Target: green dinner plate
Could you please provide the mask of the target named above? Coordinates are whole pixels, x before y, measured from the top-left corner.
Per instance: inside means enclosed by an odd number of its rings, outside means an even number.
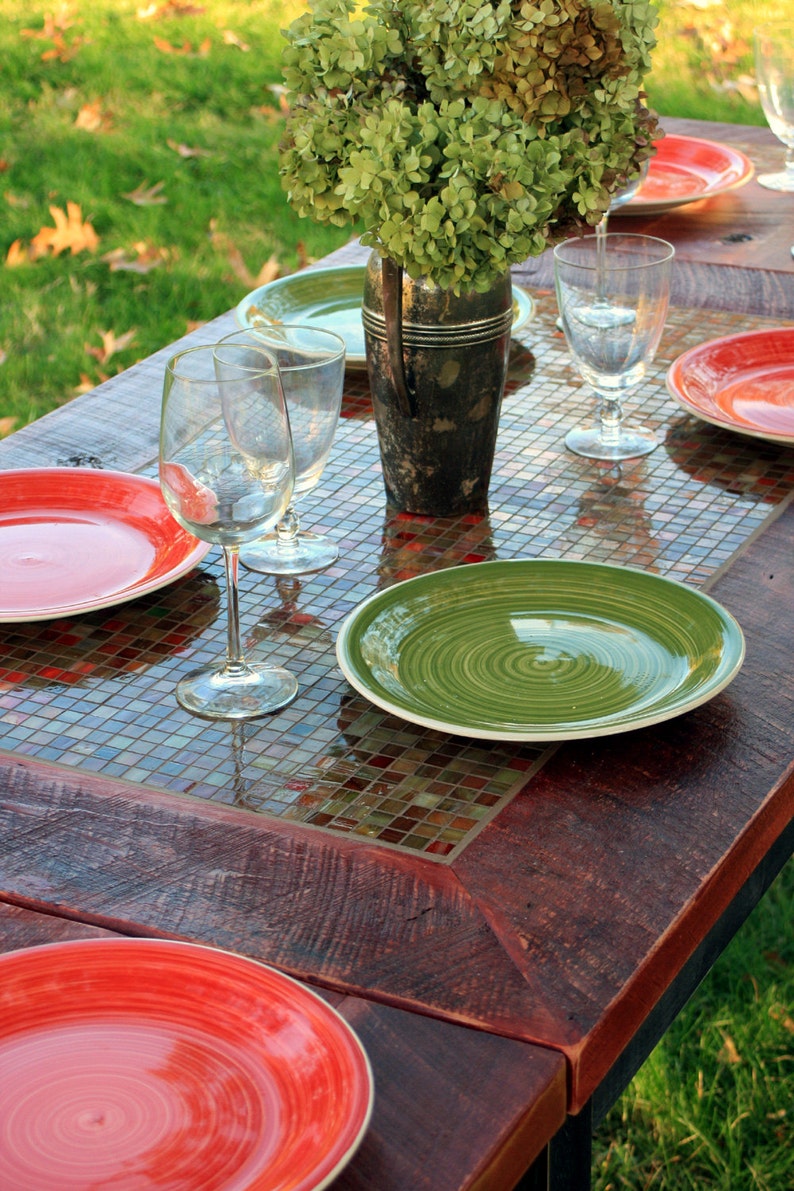
[[[304,270],[279,279],[258,288],[245,296],[236,307],[237,322],[244,328],[254,327],[259,323],[315,324],[340,335],[346,343],[346,364],[362,366],[366,363],[364,334],[361,318],[361,308],[366,269],[362,264]],[[528,322],[534,312],[534,301],[527,291],[513,283],[514,331]]]
[[[709,700],[733,679],[744,658],[744,637],[736,620],[711,598],[679,582],[637,570],[594,563],[547,560],[511,560],[461,566],[407,580],[365,599],[342,624],[337,643],[338,662],[352,686],[376,705],[414,723],[473,738],[549,741],[608,735],[664,721]]]

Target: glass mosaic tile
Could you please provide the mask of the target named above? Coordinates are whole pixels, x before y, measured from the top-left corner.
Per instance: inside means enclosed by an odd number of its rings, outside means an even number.
[[[641,567],[697,586],[705,586],[794,490],[794,450],[721,430],[687,415],[668,397],[663,378],[672,359],[697,342],[769,323],[739,315],[672,309],[656,366],[627,412],[658,429],[661,444],[651,456],[615,467],[588,462],[567,452],[562,441],[568,426],[593,414],[593,399],[571,366],[551,295],[539,293],[536,317],[517,334],[513,349],[487,514],[441,519],[392,514],[385,504],[365,372],[352,372],[331,459],[317,489],[301,502],[303,525],[337,538],[340,560],[323,573],[291,581],[241,572],[241,619],[246,650],[292,668],[301,683],[296,702],[268,719],[241,724],[213,723],[191,717],[175,703],[174,686],[183,671],[219,656],[226,643],[221,561],[213,551],[195,572],[170,587],[119,607],[53,623],[0,626],[0,749],[200,798],[222,801],[279,818],[448,861],[530,780],[552,750],[544,746],[459,740],[391,718],[351,691],[336,665],[334,643],[341,620],[371,592],[428,570],[498,558],[553,556]],[[143,416],[156,416],[161,362],[150,362],[114,381],[120,393],[138,385]],[[9,466],[42,465],[34,444],[25,460],[26,435],[18,435]],[[99,407],[111,442],[116,411]],[[105,467],[120,466],[112,451],[101,454]],[[144,455],[137,466],[153,475],[154,462]]]

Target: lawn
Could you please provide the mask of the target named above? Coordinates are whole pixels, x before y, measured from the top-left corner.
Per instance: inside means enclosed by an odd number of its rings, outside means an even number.
[[[29,0],[0,1],[0,437],[61,404],[229,308],[259,282],[296,269],[345,242],[349,233],[299,220],[286,204],[279,183],[276,150],[281,128],[280,29],[304,6],[296,0],[153,0],[81,0],[65,5]],[[596,1139],[594,1186],[600,1191],[658,1188],[664,1191],[781,1191],[794,1185],[791,1091],[794,1038],[793,867],[789,865],[600,1129]],[[751,32],[754,23],[786,13],[791,0],[697,0],[691,4],[664,0],[654,70],[648,85],[651,104],[664,114],[763,124],[752,77]]]

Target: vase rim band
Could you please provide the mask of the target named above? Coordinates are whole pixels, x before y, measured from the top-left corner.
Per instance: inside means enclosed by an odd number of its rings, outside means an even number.
[[[512,328],[515,315],[511,307],[495,316],[453,325],[433,325],[402,322],[402,339],[405,344],[436,347],[456,346],[462,344],[483,342],[499,338]],[[382,340],[387,340],[386,320],[383,315],[362,306],[362,320],[365,331]]]

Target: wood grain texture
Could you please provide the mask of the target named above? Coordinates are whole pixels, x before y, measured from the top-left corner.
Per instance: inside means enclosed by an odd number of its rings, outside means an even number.
[[[361,1038],[371,1063],[376,1092],[372,1122],[352,1162],[333,1183],[334,1191],[454,1191],[511,1188],[565,1119],[565,1062],[559,1054],[379,1005],[360,999],[321,991]],[[112,931],[0,902],[0,952],[84,938],[119,937]]]
[[[513,1034],[516,1022],[531,1016],[542,1032],[552,1024],[541,1004],[530,1004],[530,989],[451,868],[353,840],[258,816],[243,810],[162,793],[18,758],[0,757],[0,889],[2,896],[133,933],[154,933],[203,941],[261,958],[295,975],[350,992],[366,991],[382,1000]]]

